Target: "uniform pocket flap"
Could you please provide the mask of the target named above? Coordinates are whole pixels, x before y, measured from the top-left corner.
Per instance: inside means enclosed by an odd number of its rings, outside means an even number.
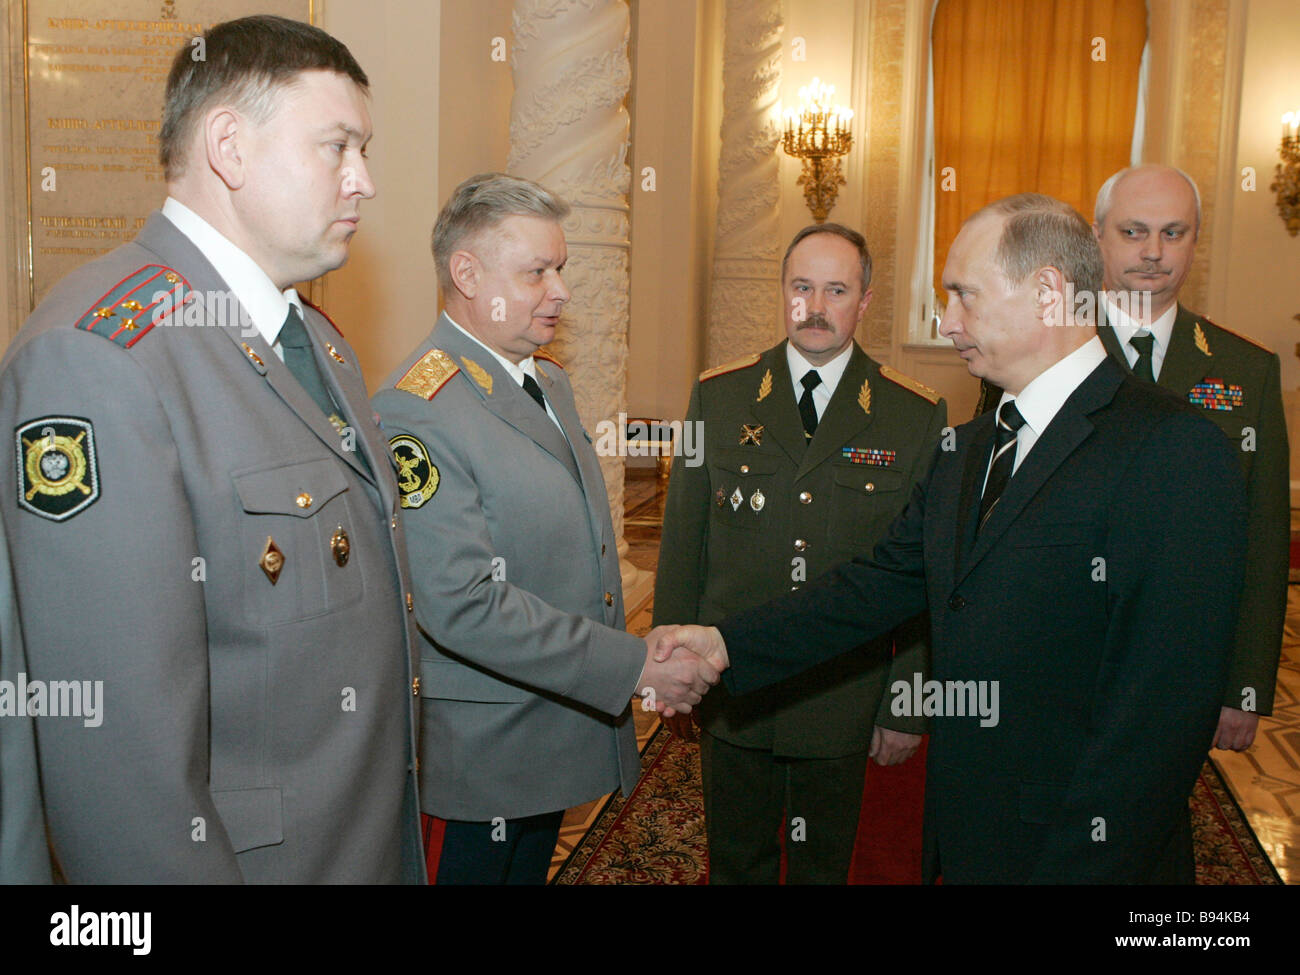
[[[848,488],[865,495],[899,491],[905,486],[906,480],[902,471],[887,470],[868,465],[835,465],[834,470],[834,480],[837,485]]]
[[[1019,817],[1023,822],[1050,825],[1056,822],[1067,787],[1062,784],[1034,782],[1022,782],[1020,786]]]
[[[281,790],[277,788],[254,788],[212,792],[212,798],[236,853],[256,848],[283,843],[282,808]]]
[[[769,475],[777,472],[782,462],[780,457],[746,449],[718,449],[713,454],[712,465],[722,470],[741,475]]]
[[[323,458],[316,460],[232,474],[235,487],[245,511],[251,513],[289,515],[305,518],[314,514],[331,499],[348,489],[337,459]]]
[[[531,695],[527,690],[500,680],[489,674],[454,660],[447,659],[433,660],[422,658],[420,662],[420,696],[425,698],[487,703],[518,703],[527,700]]]

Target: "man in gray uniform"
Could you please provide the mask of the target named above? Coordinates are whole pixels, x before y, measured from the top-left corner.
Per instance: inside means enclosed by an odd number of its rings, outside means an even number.
[[[12,461],[0,472],[0,489],[31,680],[104,682],[100,715],[39,717],[36,733],[52,849],[71,882],[421,882],[424,876],[418,833],[412,651],[415,635],[398,524],[396,487],[353,352],[323,315],[301,304],[292,286],[343,264],[362,201],[374,194],[362,152],[371,132],[365,75],[344,46],[311,26],[274,17],[254,17],[215,26],[205,36],[205,60],[180,50],[169,77],[160,142],[170,197],[134,240],[66,277],[30,317],[0,366],[0,426],[11,432]]]
[[[561,222],[569,208],[538,184],[499,174],[482,174],[462,182],[440,212],[432,242],[446,309],[431,333],[385,382],[375,399],[397,468],[414,581],[416,615],[424,636],[420,665],[423,735],[422,809],[442,832],[442,843],[430,842],[429,866],[438,883],[543,883],[564,810],[619,788],[628,795],[640,772],[629,699],[639,692],[645,705],[688,711],[719,675],[692,654],[655,664],[647,640],[625,633],[619,567],[606,492],[596,454],[582,426],[565,369],[541,348],[552,340],[569,293],[560,275],[568,254]]]

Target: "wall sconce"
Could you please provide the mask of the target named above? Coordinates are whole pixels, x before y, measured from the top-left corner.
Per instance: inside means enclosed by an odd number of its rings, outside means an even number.
[[[1300,111],[1285,114],[1282,118],[1283,132],[1279,150],[1282,161],[1276,166],[1275,179],[1269,188],[1277,194],[1278,210],[1291,236],[1296,236],[1300,231]]]
[[[810,86],[798,89],[802,106],[800,110],[790,109],[786,110],[782,148],[786,154],[802,160],[802,172],[796,184],[804,186],[804,197],[816,223],[824,222],[838,195],[838,187],[846,183],[841,166],[841,158],[852,148],[852,137],[848,127],[854,113],[849,109],[829,104],[835,87],[822,84],[818,78],[814,78]]]

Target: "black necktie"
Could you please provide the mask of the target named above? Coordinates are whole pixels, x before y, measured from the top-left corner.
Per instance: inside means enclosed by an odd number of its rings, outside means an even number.
[[[821,379],[816,370],[810,370],[802,377],[801,381],[804,391],[799,401],[798,406],[805,432],[806,439],[811,439],[815,433],[818,423],[818,418],[813,399],[813,389],[821,384]]]
[[[532,398],[543,411],[547,413],[544,394],[536,380],[531,376],[525,373],[522,384],[523,388]]]
[[[980,506],[978,531],[982,529],[1005,489],[1014,469],[1017,445],[1017,432],[1025,422],[1014,402],[1008,401],[1000,407],[996,429],[996,442],[992,461]]]
[[[339,416],[338,409],[325,385],[314,356],[309,337],[297,308],[290,302],[289,310],[278,338],[283,351],[285,365],[325,414],[332,422]]]
[[[1133,335],[1129,340],[1130,345],[1138,351],[1138,357],[1133,366],[1133,372],[1136,377],[1154,383],[1153,360],[1154,336],[1149,333]]]

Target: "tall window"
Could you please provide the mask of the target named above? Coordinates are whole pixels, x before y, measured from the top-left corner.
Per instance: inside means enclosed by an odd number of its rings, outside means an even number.
[[[939,304],[927,303],[931,321],[922,325],[919,337],[938,338],[934,328],[942,305],[941,275],[948,249],[965,218],[992,200],[1020,192],[1040,192],[1065,200],[1090,219],[1097,189],[1110,174],[1140,157],[1141,84],[1147,33],[1146,0],[937,0],[933,15],[929,129],[932,139],[928,206],[921,217],[933,221],[933,232],[921,235],[933,248],[920,265],[929,275],[922,294],[933,290]]]

